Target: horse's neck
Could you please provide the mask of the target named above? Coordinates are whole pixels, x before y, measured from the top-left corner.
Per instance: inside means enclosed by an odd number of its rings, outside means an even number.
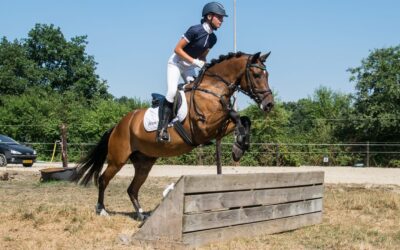
[[[208,70],[208,74],[213,75],[217,75],[226,81],[232,84],[236,82],[239,77],[243,74],[244,70],[243,64],[243,60],[239,58],[232,58],[234,59],[227,60],[215,65],[211,68]],[[207,76],[207,71],[205,75]],[[217,80],[219,79],[214,79]]]

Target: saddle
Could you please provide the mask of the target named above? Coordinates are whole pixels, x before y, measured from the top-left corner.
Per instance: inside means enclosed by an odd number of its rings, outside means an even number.
[[[161,116],[160,106],[165,100],[165,96],[157,93],[151,93],[152,98],[151,107],[146,110],[144,117],[144,126],[146,131],[151,132],[157,130],[159,121]],[[169,125],[170,127],[175,121],[183,122],[186,117],[188,109],[185,95],[183,90],[178,89],[174,99],[173,110],[173,116],[172,120]]]
[[[151,94],[152,98],[151,105],[152,108],[156,108],[160,107],[162,103],[166,100],[164,95],[162,95],[157,93],[153,93]],[[177,114],[179,109],[182,105],[182,97],[180,94],[179,90],[178,90],[175,96],[173,106],[172,113],[173,111],[173,117],[171,118],[175,118]],[[159,109],[159,120],[161,117],[161,109]]]

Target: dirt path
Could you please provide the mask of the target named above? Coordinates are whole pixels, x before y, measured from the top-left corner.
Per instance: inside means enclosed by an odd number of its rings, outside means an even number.
[[[341,183],[364,184],[387,185],[400,185],[400,169],[386,168],[366,168],[362,167],[358,168],[354,167],[308,167],[304,166],[300,167],[235,167],[230,166],[226,167],[223,167],[222,173],[225,174],[252,173],[257,173],[305,171],[325,171],[325,183]],[[150,176],[165,177],[178,177],[182,175],[193,175],[216,174],[216,166],[173,166],[155,165],[150,173]],[[0,168],[0,171],[38,171],[41,169],[51,167],[62,167],[61,163],[36,163],[32,168],[25,168],[21,166],[14,165],[10,165],[4,168]],[[120,176],[134,176],[134,169],[131,165],[127,165],[117,174]],[[74,166],[74,164],[70,164],[70,166]]]

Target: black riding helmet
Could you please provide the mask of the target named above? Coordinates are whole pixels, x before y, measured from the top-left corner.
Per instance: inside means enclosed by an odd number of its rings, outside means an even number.
[[[215,2],[211,2],[209,3],[208,3],[203,7],[202,14],[203,17],[210,13],[212,13],[227,17],[225,9],[221,3]]]

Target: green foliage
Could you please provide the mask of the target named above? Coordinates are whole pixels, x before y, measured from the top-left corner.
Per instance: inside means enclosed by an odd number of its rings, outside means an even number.
[[[35,62],[27,57],[26,51],[19,41],[9,42],[4,36],[0,43],[0,94],[5,95],[5,94],[16,95],[20,94],[27,90],[31,86],[38,82],[40,78],[40,72],[39,72]]]
[[[394,168],[400,168],[400,160],[396,159],[393,159],[389,161],[388,166]]]
[[[348,69],[352,75],[351,80],[355,82],[356,94],[354,98],[354,111],[349,114],[349,119],[353,121],[343,128],[343,133],[348,140],[383,142],[387,143],[400,141],[400,46],[376,49],[371,52],[367,58],[363,59],[359,67]],[[391,159],[396,160],[397,154],[376,154],[371,156],[371,161],[376,165],[390,165]],[[378,147],[375,151],[393,151],[393,148]]]
[[[333,143],[337,141],[334,134],[340,134],[337,128],[351,109],[351,96],[345,94],[337,93],[325,87],[321,87],[315,90],[313,97],[302,99],[295,103],[286,103],[285,108],[291,111],[291,116],[289,124],[290,128],[290,134],[299,142],[329,143]]]
[[[349,69],[352,75],[351,80],[357,83],[355,85],[357,92],[355,99],[355,110],[352,116],[355,122],[352,125],[352,129],[357,132],[357,137],[365,140],[376,141],[400,141],[400,46],[373,50],[368,57],[362,60],[361,66]]]

